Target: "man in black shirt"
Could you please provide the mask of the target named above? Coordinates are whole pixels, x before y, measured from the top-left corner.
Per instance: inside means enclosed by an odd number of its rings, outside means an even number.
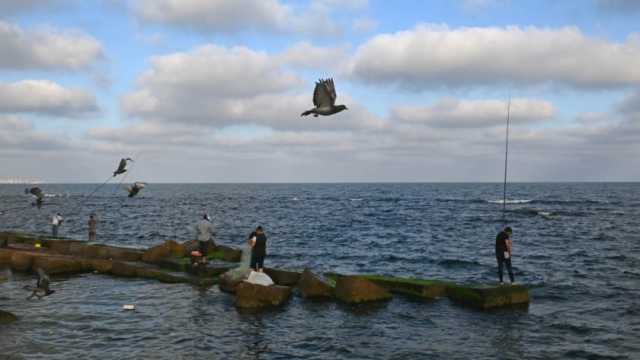
[[[514,277],[512,269],[511,257],[512,251],[512,243],[511,239],[512,231],[511,227],[507,227],[499,233],[496,238],[495,248],[495,252],[498,265],[498,273],[500,284],[503,284],[503,265],[506,265],[510,280],[513,285],[514,281]]]

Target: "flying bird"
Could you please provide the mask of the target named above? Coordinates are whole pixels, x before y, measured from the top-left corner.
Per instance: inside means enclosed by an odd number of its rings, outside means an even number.
[[[37,281],[36,288],[32,290],[32,294],[26,299],[32,299],[35,295],[39,299],[46,296],[53,294],[56,290],[50,290],[50,280],[48,276],[41,268],[37,268]]]
[[[35,187],[31,188],[26,188],[25,190],[25,194],[31,194],[36,197],[36,202],[35,204],[39,207],[41,206],[44,200],[45,195],[43,191],[38,187]]]
[[[127,161],[134,161],[130,158],[122,158],[116,170],[113,174],[114,177],[127,171],[126,169]]]
[[[328,116],[347,109],[346,105],[335,105],[336,97],[337,97],[333,80],[332,78],[326,80],[321,79],[316,82],[313,97],[314,108],[303,112],[300,116],[306,116],[312,114],[316,117],[320,115]]]
[[[137,195],[141,189],[143,189],[146,185],[146,183],[142,182],[135,182],[131,187],[127,188],[127,189],[129,193],[128,197],[133,197]]]

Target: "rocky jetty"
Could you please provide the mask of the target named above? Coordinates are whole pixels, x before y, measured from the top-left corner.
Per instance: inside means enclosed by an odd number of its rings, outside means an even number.
[[[444,281],[400,278],[374,275],[315,274],[308,269],[303,272],[266,268],[265,273],[271,277],[276,285],[264,286],[244,282],[248,269],[241,274],[231,262],[240,261],[241,251],[230,247],[210,244],[208,254],[210,263],[195,275],[191,270],[189,254],[190,248],[196,245],[193,241],[182,243],[170,240],[145,250],[92,244],[76,240],[40,237],[22,233],[0,232],[0,268],[7,267],[15,271],[32,272],[39,268],[51,275],[94,272],[122,277],[154,279],[166,283],[188,283],[207,286],[218,283],[221,290],[236,294],[236,304],[238,308],[255,309],[278,306],[286,302],[292,292],[292,287],[298,287],[301,297],[332,299],[351,304],[387,300],[396,294],[428,300],[447,297],[455,303],[481,310],[517,306],[527,306],[530,300],[527,288],[519,285],[511,286],[462,285]]]

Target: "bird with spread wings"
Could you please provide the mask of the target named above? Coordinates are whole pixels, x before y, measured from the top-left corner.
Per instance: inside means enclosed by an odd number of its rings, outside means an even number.
[[[346,105],[335,105],[335,103],[337,96],[333,79],[329,78],[330,79],[321,79],[316,82],[313,97],[313,103],[315,107],[302,113],[301,116],[306,116],[312,114],[316,117],[319,115],[329,116],[347,109]]]

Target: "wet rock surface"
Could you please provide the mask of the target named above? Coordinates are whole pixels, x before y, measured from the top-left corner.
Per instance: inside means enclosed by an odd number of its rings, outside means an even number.
[[[240,308],[251,309],[259,309],[279,306],[285,303],[289,298],[291,294],[291,287],[275,285],[266,286],[248,283],[243,281],[235,287],[236,297],[235,305]]]

